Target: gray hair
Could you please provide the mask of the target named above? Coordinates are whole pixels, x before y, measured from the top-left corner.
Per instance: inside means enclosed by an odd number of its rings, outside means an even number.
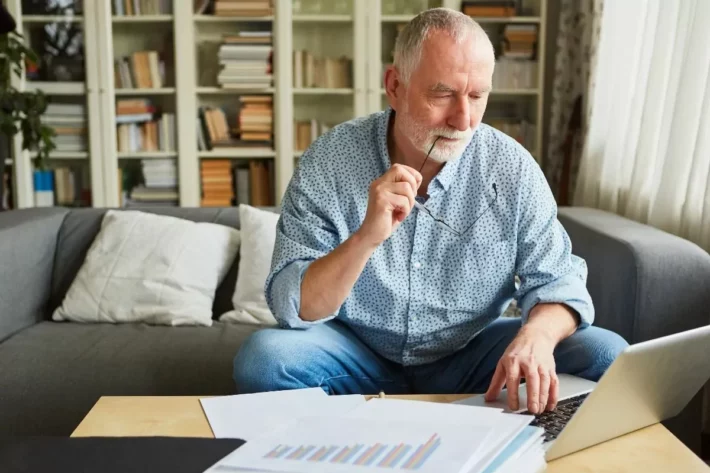
[[[420,13],[405,26],[397,37],[394,50],[394,65],[399,72],[404,82],[408,82],[420,59],[424,41],[431,31],[443,31],[448,33],[458,44],[467,38],[469,34],[473,34],[476,39],[484,42],[490,50],[491,60],[495,62],[495,55],[492,43],[481,26],[470,17],[460,12],[447,8],[433,8]]]

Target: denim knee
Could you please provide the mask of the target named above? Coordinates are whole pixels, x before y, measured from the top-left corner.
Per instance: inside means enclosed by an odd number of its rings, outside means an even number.
[[[559,345],[555,353],[555,357],[558,373],[565,373],[574,375],[597,382],[618,356],[629,345],[622,337],[614,332],[597,327],[592,326],[578,331]]]
[[[248,393],[272,391],[310,387],[307,377],[308,357],[307,351],[299,341],[299,331],[293,330],[271,328],[257,331],[245,341],[235,357],[233,365],[233,378],[239,393]]]
[[[589,374],[596,382],[604,374],[618,356],[629,344],[619,335],[612,331],[604,330],[602,334],[595,338],[593,351],[595,355],[592,360],[592,364],[589,369]]]

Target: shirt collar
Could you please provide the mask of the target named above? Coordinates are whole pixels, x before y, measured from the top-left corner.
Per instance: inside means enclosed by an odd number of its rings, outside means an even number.
[[[377,142],[382,160],[386,170],[391,166],[391,160],[388,153],[387,139],[388,127],[393,111],[389,105],[379,118],[377,126]],[[451,161],[447,162],[438,174],[434,178],[431,182],[436,182],[444,191],[448,191],[452,183],[457,176],[460,167],[461,161],[468,158],[468,153],[469,145],[462,154],[462,155]]]

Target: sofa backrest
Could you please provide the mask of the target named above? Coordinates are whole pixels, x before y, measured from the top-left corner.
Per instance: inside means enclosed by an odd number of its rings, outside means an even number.
[[[52,271],[50,299],[49,298],[47,320],[62,301],[79,270],[94,239],[100,230],[102,219],[107,209],[82,208],[70,211],[66,216],[59,231],[56,253]],[[192,208],[163,207],[159,208],[140,208],[141,211],[177,217],[197,222],[208,222],[220,224],[239,229],[239,212],[237,207],[225,208]],[[232,309],[232,297],[236,283],[239,258],[238,256],[216,292],[212,311],[215,318]],[[138,210],[133,208],[119,210]]]

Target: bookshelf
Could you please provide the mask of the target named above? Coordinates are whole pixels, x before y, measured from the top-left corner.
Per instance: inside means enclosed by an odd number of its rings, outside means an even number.
[[[460,0],[272,0],[273,10],[252,14],[215,15],[212,11],[194,11],[192,1],[154,0],[143,14],[116,12],[113,1],[85,2],[81,15],[54,15],[22,14],[23,0],[6,1],[23,34],[42,28],[47,23],[78,26],[84,30],[82,79],[74,80],[28,76],[17,83],[23,88],[41,90],[58,103],[81,103],[86,107],[87,150],[55,152],[51,165],[82,167],[91,191],[91,207],[113,207],[125,204],[123,189],[126,173],[139,172],[141,167],[163,172],[176,182],[169,193],[173,204],[189,207],[201,206],[204,198],[203,178],[226,179],[227,163],[233,168],[232,183],[246,178],[236,170],[257,169],[268,172],[268,191],[273,204],[279,204],[300,156],[311,141],[334,124],[381,110],[387,105],[382,82],[383,67],[390,59],[398,28],[424,8],[442,6],[462,10]],[[271,31],[271,81],[234,86],[223,83],[239,73],[220,75],[219,53],[225,38],[256,34]],[[116,117],[118,104],[140,99],[152,110],[158,110],[156,121],[165,114],[174,116],[174,147],[167,150],[155,145],[154,129],[149,149],[128,151],[119,147],[121,137]],[[484,122],[498,113],[521,116],[534,125],[542,124],[544,55],[538,53],[534,84],[527,86],[494,86]],[[272,141],[201,146],[205,129],[198,128],[201,109],[223,109],[228,133],[238,142],[250,129],[240,129],[255,116],[241,113],[243,97],[270,97],[270,111],[257,116],[253,134],[270,122]],[[537,30],[537,50],[545,50],[547,0],[519,0],[518,16],[496,17],[475,17],[490,34],[498,50],[507,25],[534,25]],[[115,76],[114,62],[142,51],[158,51],[160,83],[124,83]],[[13,143],[12,173],[16,207],[36,206],[32,177],[31,153],[21,153],[18,138]],[[539,160],[541,156],[542,126],[535,126],[530,151]],[[315,68],[330,69],[330,79],[313,83]],[[211,192],[210,203],[220,202]],[[145,128],[140,121],[135,127]]]
[[[48,174],[54,182],[55,194],[35,189],[35,169],[32,161],[36,154],[22,150],[20,135],[11,142],[12,159],[5,163],[10,174],[13,208],[54,205],[71,206],[104,206],[102,187],[103,175],[99,134],[101,113],[98,94],[97,43],[87,39],[95,37],[95,5],[89,1],[82,12],[65,11],[64,15],[48,14],[36,10],[23,13],[23,0],[7,0],[4,5],[17,21],[17,29],[40,56],[40,63],[34,67],[26,67],[20,80],[13,77],[13,85],[22,90],[42,90],[47,96],[49,105],[42,121],[55,128],[57,149],[51,154],[48,164]],[[52,42],[53,52],[41,47]]]

